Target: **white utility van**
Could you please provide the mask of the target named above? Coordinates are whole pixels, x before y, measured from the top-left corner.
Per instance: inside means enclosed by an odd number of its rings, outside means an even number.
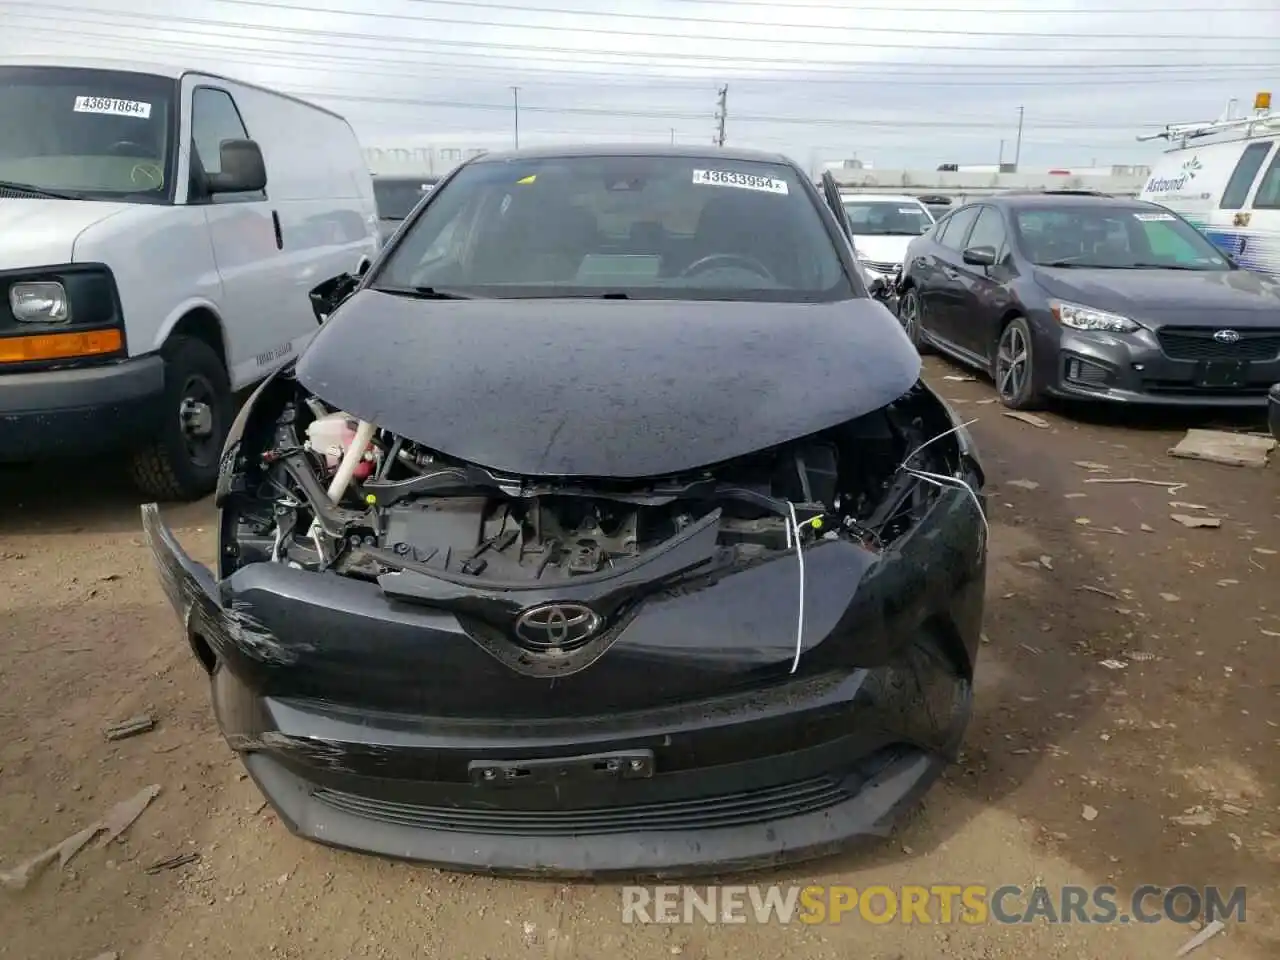
[[[372,181],[353,130],[342,117],[292,97],[198,71],[97,61],[33,59],[0,64],[0,462],[127,451],[135,480],[147,495],[190,500],[214,489],[221,449],[234,412],[233,395],[291,360],[319,328],[308,292],[331,276],[365,270],[379,249]]]
[[[1256,97],[1254,113],[1246,117],[1233,117],[1231,106],[1221,119],[1211,122],[1176,124],[1139,140],[1167,139],[1172,145],[1156,165],[1141,193],[1141,199],[1161,204],[1199,228],[1210,240],[1243,267],[1280,277],[1280,147],[1280,114],[1270,110],[1270,93],[1261,93]]]

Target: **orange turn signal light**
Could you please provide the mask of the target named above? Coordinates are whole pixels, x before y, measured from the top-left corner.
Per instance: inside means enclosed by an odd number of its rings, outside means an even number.
[[[123,349],[122,333],[114,328],[80,333],[66,333],[0,338],[0,363],[17,363],[94,356],[114,353]]]

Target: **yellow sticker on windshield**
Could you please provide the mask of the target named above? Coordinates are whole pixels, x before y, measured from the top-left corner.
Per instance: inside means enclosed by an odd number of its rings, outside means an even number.
[[[523,178],[517,181],[517,184],[521,185],[534,183],[536,179],[536,173]]]

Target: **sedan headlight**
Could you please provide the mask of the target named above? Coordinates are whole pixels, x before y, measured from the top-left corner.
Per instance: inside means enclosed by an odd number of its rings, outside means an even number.
[[[1050,309],[1056,319],[1065,326],[1078,330],[1120,333],[1128,333],[1138,330],[1140,325],[1127,317],[1090,307],[1063,301],[1050,300]]]
[[[50,281],[22,282],[13,284],[9,291],[10,306],[15,320],[30,323],[62,323],[70,320],[70,307],[66,291],[62,283]]]

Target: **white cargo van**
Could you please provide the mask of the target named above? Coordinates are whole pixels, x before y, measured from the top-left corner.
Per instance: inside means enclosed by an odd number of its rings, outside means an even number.
[[[1163,132],[1138,138],[1142,140],[1164,139],[1172,144],[1155,166],[1142,191],[1141,199],[1161,204],[1199,228],[1214,243],[1243,267],[1280,277],[1280,133],[1280,114],[1270,110],[1270,94],[1262,93],[1256,98],[1254,114],[1233,118],[1230,107],[1221,119],[1210,122],[1169,125]]]
[[[377,220],[371,179],[354,132],[342,117],[288,96],[194,70],[34,58],[0,66],[0,304],[0,463],[117,451],[128,453],[136,482],[149,496],[189,500],[213,490],[223,440],[234,414],[233,395],[291,360],[318,328],[308,292],[330,276],[363,271],[378,252]]]

